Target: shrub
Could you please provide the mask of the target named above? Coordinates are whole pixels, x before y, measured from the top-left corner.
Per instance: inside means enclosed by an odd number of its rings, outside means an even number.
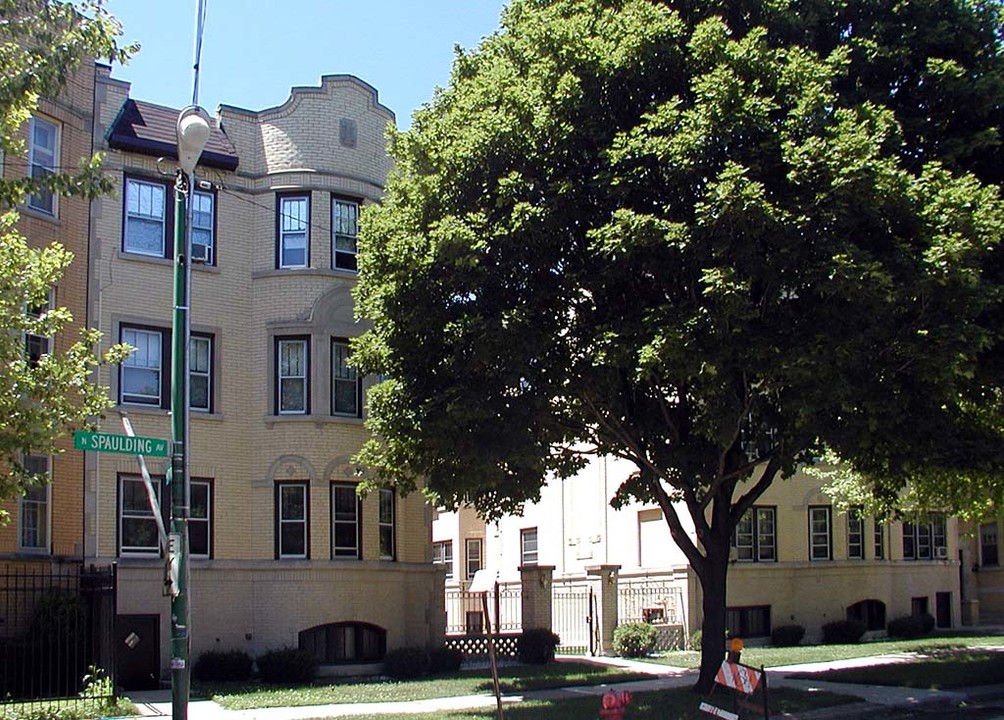
[[[646,656],[652,652],[655,646],[657,638],[657,631],[653,626],[647,623],[627,623],[619,626],[615,629],[613,637],[613,645],[615,653],[622,657],[634,658]]]
[[[451,673],[459,670],[463,661],[463,654],[460,649],[443,646],[436,647],[429,653],[430,665],[430,672],[435,673]]]
[[[692,632],[689,638],[689,650],[700,651],[702,648],[702,630],[699,629]]]
[[[926,613],[922,615],[917,615],[905,616],[897,618],[888,622],[887,627],[887,633],[890,638],[909,639],[922,637],[930,633],[934,626],[934,617]]]
[[[193,667],[193,676],[198,680],[206,682],[231,681],[246,681],[251,677],[253,666],[253,660],[249,654],[240,650],[221,651],[211,650],[201,654]]]
[[[527,664],[543,665],[553,660],[557,646],[560,641],[560,637],[547,628],[532,628],[524,631],[517,640],[517,651],[520,662]]]
[[[824,624],[822,628],[822,640],[823,644],[851,644],[858,643],[868,628],[862,621],[851,619],[834,621]]]
[[[784,625],[773,628],[771,635],[772,644],[777,647],[790,647],[799,645],[805,634],[805,629],[802,625],[792,624],[790,625]]]
[[[260,677],[264,682],[273,683],[292,683],[307,682],[313,678],[317,670],[317,661],[311,653],[295,648],[287,647],[269,651],[258,657],[256,661]]]
[[[430,666],[430,655],[423,647],[400,647],[387,652],[384,659],[384,673],[396,679],[410,679],[419,677],[429,672]]]

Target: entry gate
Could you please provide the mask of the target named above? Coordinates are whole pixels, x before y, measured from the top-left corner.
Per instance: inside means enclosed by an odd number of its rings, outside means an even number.
[[[565,654],[595,654],[599,643],[598,633],[599,629],[596,622],[596,598],[591,587],[585,583],[556,583],[552,587],[552,629],[560,638],[558,651]]]

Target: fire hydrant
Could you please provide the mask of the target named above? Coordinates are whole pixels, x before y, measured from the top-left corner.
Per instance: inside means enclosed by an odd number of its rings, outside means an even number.
[[[626,710],[632,699],[630,693],[625,691],[608,690],[602,697],[600,713],[600,717],[606,720],[623,720]]]

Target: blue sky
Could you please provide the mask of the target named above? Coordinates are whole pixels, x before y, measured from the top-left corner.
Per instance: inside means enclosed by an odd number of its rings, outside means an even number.
[[[504,0],[208,0],[201,64],[199,103],[213,114],[220,103],[256,110],[283,104],[292,86],[316,86],[324,74],[353,74],[376,88],[382,103],[396,113],[399,127],[408,128],[412,112],[432,97],[435,87],[448,84],[455,44],[469,50],[497,29]],[[124,24],[124,40],[140,42],[142,51],[124,67],[114,67],[113,77],[132,83],[131,97],[178,108],[191,103],[193,81],[194,33],[197,0],[106,0],[105,7]]]

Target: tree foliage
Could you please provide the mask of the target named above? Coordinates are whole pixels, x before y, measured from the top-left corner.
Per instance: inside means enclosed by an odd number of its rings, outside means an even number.
[[[369,426],[376,434],[359,455],[378,481],[427,490],[444,504],[470,503],[490,518],[535,500],[546,477],[573,474],[588,453],[625,457],[637,467],[614,500],[656,502],[704,587],[704,636],[723,637],[728,545],[738,519],[772,483],[830,449],[872,483],[873,493],[893,499],[906,481],[981,480],[999,474],[1004,460],[1001,381],[1001,280],[1000,117],[1004,92],[997,3],[939,0],[905,3],[890,0],[794,1],[515,0],[504,13],[501,30],[473,51],[457,53],[451,83],[415,116],[411,131],[393,136],[394,171],[383,206],[367,210],[360,244],[359,312],[374,325],[354,346],[358,364],[389,377],[371,393]],[[706,649],[700,683],[709,684],[721,657],[713,643]],[[696,529],[696,543],[685,531],[675,504],[684,506]]]
[[[92,350],[99,336],[95,331],[83,331],[79,340],[58,351],[53,348],[36,361],[26,356],[24,334],[56,338],[73,320],[67,308],[54,308],[37,315],[26,310],[47,307],[49,294],[73,259],[71,253],[58,243],[43,248],[32,245],[17,229],[18,207],[29,194],[42,190],[91,198],[112,189],[112,182],[100,173],[100,158],[84,159],[78,171],[69,172],[60,167],[53,174],[37,177],[18,176],[17,170],[8,170],[0,182],[0,323],[6,332],[0,333],[0,458],[6,471],[0,477],[0,500],[19,492],[25,484],[42,480],[29,476],[21,462],[23,455],[57,453],[56,439],[109,407],[107,389],[91,384],[90,376],[98,361]],[[11,160],[27,157],[22,131],[43,96],[55,97],[81,63],[96,57],[124,61],[135,48],[118,46],[121,27],[98,3],[80,2],[73,4],[48,0],[0,0],[0,64],[4,69],[0,81],[0,148],[11,168],[28,165]],[[123,348],[116,346],[106,358],[109,362],[122,359]]]

